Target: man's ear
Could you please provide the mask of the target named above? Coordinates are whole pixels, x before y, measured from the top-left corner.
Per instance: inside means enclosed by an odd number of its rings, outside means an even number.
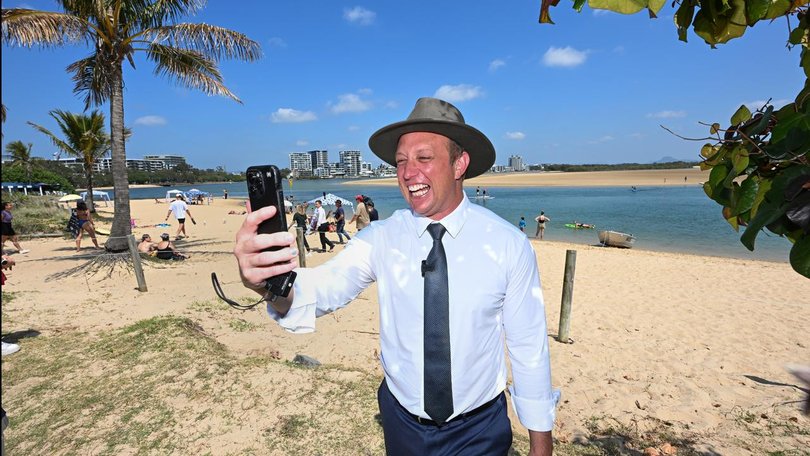
[[[464,150],[454,164],[454,175],[456,180],[462,179],[466,172],[470,162],[470,158],[467,152]]]

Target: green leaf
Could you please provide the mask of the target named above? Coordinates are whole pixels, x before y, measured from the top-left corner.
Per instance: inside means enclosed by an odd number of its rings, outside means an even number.
[[[746,4],[747,8],[746,7],[747,24],[752,27],[756,22],[763,18],[767,12],[772,2],[771,0],[748,0]]]
[[[742,146],[738,146],[732,153],[733,172],[735,176],[741,174],[748,166],[750,160],[747,149]]]
[[[810,235],[805,235],[796,241],[791,249],[789,257],[792,268],[797,272],[805,277],[810,278]]]
[[[767,225],[771,224],[784,215],[789,203],[784,200],[784,191],[788,184],[799,177],[810,175],[810,167],[797,165],[785,169],[773,179],[771,188],[765,195],[763,202],[759,206],[756,216],[749,223],[740,239],[743,244],[750,250],[754,251],[756,235]]]
[[[771,133],[771,143],[775,143],[781,141],[787,136],[788,132],[794,128],[805,132],[805,134],[810,135],[810,115],[800,112],[788,112],[784,115],[780,115],[785,110],[783,109],[779,111],[778,121]]]
[[[716,44],[725,43],[732,39],[742,36],[745,32],[747,27],[745,13],[745,0],[730,0],[729,2],[723,1],[719,9],[714,1],[708,0],[708,8],[701,8],[695,16],[693,23],[694,31],[708,44],[714,47]]]
[[[719,123],[713,123],[710,127],[710,134],[716,134],[720,129],[721,128]]]
[[[771,189],[772,185],[772,179],[762,179],[758,184],[758,190],[755,198],[751,208],[751,215],[752,220],[755,217],[760,204],[761,204],[764,199],[766,193]]]
[[[576,0],[574,1],[573,10],[574,8],[577,12],[581,12],[581,11],[583,7],[586,2],[586,0]]]
[[[715,166],[711,171],[709,179],[709,183],[712,188],[716,188],[721,185],[727,176],[729,172],[729,168],[725,166]]]
[[[734,197],[735,204],[732,215],[736,216],[751,210],[758,193],[759,185],[758,178],[752,175],[745,179],[739,188],[735,188]]]
[[[798,26],[790,32],[789,37],[789,43],[793,45],[799,45],[803,40],[808,33],[808,29]]]
[[[731,118],[731,124],[735,126],[747,121],[751,118],[751,112],[745,105],[741,105]]]
[[[707,159],[713,156],[716,152],[716,151],[712,144],[708,143],[707,143],[701,148],[700,155]]]
[[[589,0],[588,3],[591,8],[609,10],[617,13],[626,14],[634,14],[648,7],[648,1],[642,0]]]
[[[674,20],[677,27],[679,40],[687,42],[687,33],[690,25],[691,25],[694,14],[695,4],[688,0],[682,2],[675,15]]]
[[[764,16],[764,19],[773,19],[785,15],[789,8],[790,8],[791,2],[790,0],[772,0],[768,9]]]

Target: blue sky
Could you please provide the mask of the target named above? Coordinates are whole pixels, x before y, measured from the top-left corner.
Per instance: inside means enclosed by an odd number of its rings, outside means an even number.
[[[135,132],[127,145],[127,156],[136,159],[148,154],[180,154],[198,169],[225,166],[228,171],[240,171],[253,164],[274,163],[286,168],[290,152],[327,148],[331,161],[337,161],[339,149],[361,150],[365,161],[380,163],[366,145],[369,135],[386,124],[405,119],[419,96],[438,96],[456,104],[470,124],[487,134],[497,149],[497,163],[506,165],[509,155],[522,155],[525,163],[596,163],[653,162],[665,156],[696,160],[701,143],[681,141],[659,127],[660,123],[687,137],[707,136],[699,121],[725,124],[740,104],[758,105],[770,97],[781,105],[794,98],[804,81],[799,65],[799,49],[786,50],[787,28],[784,20],[759,24],[742,38],[712,49],[690,31],[688,44],[678,41],[669,3],[653,21],[644,13],[628,16],[586,9],[577,15],[565,1],[550,11],[556,25],[538,25],[540,1],[506,2],[425,1],[357,3],[330,1],[213,1],[186,22],[204,22],[240,31],[261,45],[264,55],[258,62],[223,61],[220,66],[227,86],[243,101],[241,105],[227,98],[211,97],[153,75],[152,65],[139,55],[135,71],[125,64],[125,122]],[[25,123],[31,121],[56,130],[50,109],[83,111],[83,101],[74,93],[65,67],[90,52],[83,44],[56,50],[2,47],[2,100],[8,111],[2,146],[15,139],[33,143],[33,155],[48,157],[55,150],[46,138]],[[56,10],[54,1],[3,1],[1,6]]]

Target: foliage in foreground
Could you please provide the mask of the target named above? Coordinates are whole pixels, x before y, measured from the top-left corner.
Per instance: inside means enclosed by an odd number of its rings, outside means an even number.
[[[799,65],[805,76],[805,82],[793,102],[781,107],[770,105],[751,107],[742,106],[731,118],[729,126],[724,128],[718,123],[710,124],[711,143],[704,145],[700,152],[703,157],[702,169],[712,169],[710,180],[703,186],[706,194],[723,207],[723,216],[735,230],[746,226],[740,240],[747,249],[754,250],[756,236],[764,229],[789,239],[794,244],[790,252],[790,263],[794,270],[810,279],[810,161],[807,156],[810,148],[810,16],[806,0],[676,0],[671,5],[676,8],[674,21],[679,39],[685,42],[690,28],[711,47],[742,36],[746,30],[760,22],[783,18],[787,25],[788,35],[786,41],[788,48],[800,46]],[[654,19],[665,4],[665,0],[587,0],[591,8],[608,10],[624,14],[633,14],[646,9]],[[540,23],[552,23],[549,8],[558,4],[559,0],[542,0]],[[586,0],[573,0],[574,9],[581,12]],[[750,108],[757,110],[753,116]]]

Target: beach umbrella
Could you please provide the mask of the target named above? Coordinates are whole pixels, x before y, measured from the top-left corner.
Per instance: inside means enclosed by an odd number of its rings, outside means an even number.
[[[62,202],[67,202],[80,200],[84,199],[79,195],[73,194],[69,194],[62,197],[57,201]]]
[[[333,206],[335,205],[335,201],[340,200],[344,206],[352,207],[353,209],[353,204],[352,200],[340,197],[331,193],[327,193],[325,196],[316,198],[307,202],[310,204],[314,204],[314,201],[321,200],[324,205],[328,205]]]

